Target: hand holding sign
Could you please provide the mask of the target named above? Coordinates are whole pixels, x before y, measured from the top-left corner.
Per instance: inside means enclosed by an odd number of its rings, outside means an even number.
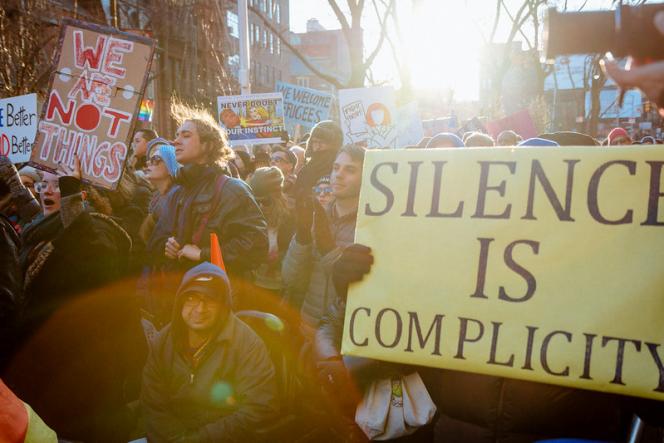
[[[81,169],[81,164],[79,156],[75,154],[74,159],[73,165],[74,166],[70,167],[63,163],[59,163],[57,170],[59,176],[70,176],[75,178],[81,180],[82,176]]]

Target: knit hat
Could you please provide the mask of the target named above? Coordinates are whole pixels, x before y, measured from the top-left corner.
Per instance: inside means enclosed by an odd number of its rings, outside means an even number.
[[[275,192],[280,191],[283,184],[284,178],[282,172],[276,167],[272,166],[270,167],[263,167],[256,169],[252,177],[249,179],[248,184],[252,189],[256,198],[263,198]]]
[[[631,141],[631,138],[625,129],[620,127],[618,127],[611,130],[607,137],[609,144],[610,145],[614,144],[614,141],[619,138],[625,138]]]
[[[451,144],[453,148],[454,147],[465,147],[465,145],[461,138],[456,135],[456,134],[448,132],[444,132],[436,135],[428,141],[426,148],[429,149],[441,147],[446,147]]]
[[[178,170],[181,166],[176,159],[175,150],[174,146],[170,145],[164,138],[157,138],[148,143],[147,154],[148,159],[157,154],[163,160],[170,175],[175,180]],[[158,140],[161,142],[152,143]]]
[[[27,176],[33,179],[34,182],[38,182],[42,180],[42,178],[40,172],[33,167],[29,166],[25,166],[19,170],[19,176]]]
[[[311,144],[311,139],[316,139],[324,142],[328,144],[332,147],[332,150],[338,151],[341,147],[343,143],[343,133],[340,127],[333,120],[327,120],[317,123],[314,127],[308,140],[307,141],[307,146],[305,156],[310,157],[313,151],[313,147]]]
[[[149,157],[152,149],[158,145],[171,145],[171,143],[167,140],[161,137],[157,137],[147,142],[146,154],[149,159]]]
[[[557,142],[541,138],[533,137],[535,138],[530,138],[521,142],[516,146],[537,147],[554,147],[561,146]]]

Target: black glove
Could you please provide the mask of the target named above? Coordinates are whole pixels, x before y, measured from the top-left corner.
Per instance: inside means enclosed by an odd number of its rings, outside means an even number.
[[[336,245],[334,236],[331,231],[327,214],[324,209],[316,199],[313,200],[314,220],[313,230],[315,241],[315,245],[318,251],[321,255],[325,255],[334,249]]]
[[[321,177],[331,174],[333,165],[337,155],[337,151],[319,151],[313,153],[310,160],[299,172],[294,186],[294,190],[296,193],[305,192],[309,193]]]
[[[314,214],[313,201],[313,196],[311,192],[300,192],[296,195],[295,204],[296,239],[299,244],[307,244],[311,243],[312,236],[311,232]]]
[[[343,250],[342,254],[333,265],[332,278],[338,296],[344,300],[346,299],[348,284],[359,281],[369,272],[374,261],[370,248],[360,244],[353,244],[348,246]]]

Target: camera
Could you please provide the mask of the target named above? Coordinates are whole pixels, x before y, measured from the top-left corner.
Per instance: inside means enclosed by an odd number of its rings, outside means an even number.
[[[545,19],[543,42],[544,55],[547,60],[552,60],[557,56],[566,55],[610,52],[618,58],[629,56],[645,61],[664,60],[664,36],[658,32],[653,23],[654,15],[660,11],[664,11],[664,3],[635,6],[620,5],[614,10],[571,12],[559,12],[554,8],[550,8]]]

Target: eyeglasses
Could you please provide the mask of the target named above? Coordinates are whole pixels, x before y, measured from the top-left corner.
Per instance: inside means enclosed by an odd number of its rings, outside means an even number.
[[[204,307],[208,307],[218,302],[215,298],[208,296],[203,295],[194,293],[187,296],[183,304],[189,307],[195,307],[202,304]]]
[[[51,181],[43,181],[35,183],[34,188],[38,193],[42,193],[46,191],[50,185],[52,190],[52,191],[58,193],[60,192],[59,184],[57,180],[53,180]]]
[[[147,164],[151,166],[157,166],[163,162],[164,161],[160,156],[156,155],[153,156],[147,160]]]
[[[313,188],[314,193],[318,195],[325,195],[330,194],[334,191],[333,190],[331,187],[327,187],[317,186]]]

